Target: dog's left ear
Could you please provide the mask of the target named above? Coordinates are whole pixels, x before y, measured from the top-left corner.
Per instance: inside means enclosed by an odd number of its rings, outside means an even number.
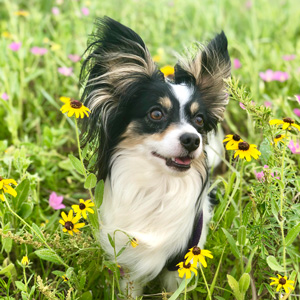
[[[227,48],[228,42],[223,31],[215,37],[207,46],[200,50],[200,47],[194,58],[187,60],[180,60],[175,67],[175,83],[177,84],[184,83],[196,86],[200,92],[201,99],[205,104],[211,116],[217,121],[221,121],[224,116],[225,107],[228,102],[228,96],[226,92],[226,85],[223,79],[229,79],[231,72],[231,64]]]

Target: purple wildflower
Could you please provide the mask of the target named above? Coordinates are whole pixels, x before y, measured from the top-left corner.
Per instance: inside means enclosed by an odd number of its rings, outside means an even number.
[[[243,103],[239,102],[240,107],[244,110],[246,109],[246,108]]]
[[[289,79],[289,74],[286,72],[279,71],[275,71],[273,75],[273,80],[276,81],[284,82],[285,81],[288,79]]]
[[[81,11],[84,16],[88,16],[90,12],[88,8],[87,7],[83,7],[82,6]]]
[[[292,140],[291,140],[288,145],[289,148],[293,154],[300,154],[300,147],[298,139],[296,143]]]
[[[63,200],[63,196],[56,196],[58,195],[54,192],[53,191],[50,195],[49,200],[49,204],[52,208],[56,210],[65,208],[65,206],[66,205],[62,204]]]
[[[271,109],[272,105],[272,102],[268,101],[265,101],[264,104],[266,107],[270,107]]]
[[[264,172],[265,171],[258,172],[254,171],[255,175],[257,179],[258,180],[262,182],[264,182],[265,181]]]
[[[62,68],[58,68],[58,72],[65,76],[70,76],[74,73],[71,72],[73,72],[73,68],[71,67],[60,67]]]
[[[300,95],[295,95],[296,98],[299,104],[300,104]]]
[[[32,49],[31,47],[31,53],[35,55],[41,56],[47,53],[48,51],[48,49],[44,48],[37,47],[33,47]]]
[[[22,43],[20,42],[14,42],[10,44],[9,47],[12,51],[18,51],[21,47]]]
[[[81,60],[81,56],[80,56],[76,54],[69,54],[68,57],[71,61],[76,62],[80,61]]]
[[[282,59],[286,61],[290,61],[295,59],[296,55],[292,54],[293,55],[286,55],[282,56]]]
[[[53,7],[52,10],[51,9],[53,15],[59,15],[60,13],[60,11],[58,7]]]
[[[8,94],[4,92],[4,93],[1,94],[1,98],[6,101],[10,98],[9,97]]]
[[[296,108],[292,111],[299,117],[300,117],[300,109]]]
[[[241,64],[240,60],[236,58],[233,60],[233,65],[234,69],[238,69],[241,68],[242,65]]]

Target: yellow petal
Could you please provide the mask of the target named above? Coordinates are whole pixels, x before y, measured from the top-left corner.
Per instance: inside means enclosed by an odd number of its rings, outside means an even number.
[[[62,232],[67,232],[67,229],[65,228],[61,229],[64,231]]]
[[[68,218],[65,212],[62,212],[61,215],[64,221],[67,222],[68,220]]]
[[[81,228],[85,226],[85,223],[78,223],[74,225],[75,230],[76,229]]]
[[[286,285],[283,285],[283,287],[286,293],[289,293],[289,290]]]
[[[68,230],[68,233],[72,236],[73,236],[73,232],[70,230]]]
[[[205,256],[199,255],[199,261],[203,266],[205,269],[207,266],[207,264],[204,257]]]
[[[277,124],[277,125],[285,123],[284,122],[284,121],[277,119],[272,119],[274,120],[270,120],[269,123],[270,125],[274,125]]]
[[[76,214],[76,215],[73,219],[73,221],[72,219],[73,224],[77,223],[81,217],[81,213],[80,213]]]
[[[207,250],[203,250],[205,249],[201,250],[201,254],[204,256],[211,258],[213,258],[212,253],[211,255],[211,251]]]
[[[61,223],[64,227],[65,224],[65,220],[64,222],[61,218],[59,221],[60,225]]]
[[[10,184],[11,183],[15,185],[16,187],[17,183],[14,179],[5,179],[3,180],[2,180],[4,184]]]
[[[11,186],[7,185],[3,187],[4,191],[9,194],[13,196],[14,197],[18,196],[17,195],[17,193]]]
[[[70,111],[68,113],[68,117],[72,117],[75,111],[74,109],[70,109]]]
[[[279,284],[276,289],[277,293],[281,288],[282,286],[283,285]]]
[[[3,193],[0,194],[0,198],[2,201],[6,201],[5,200]]]
[[[282,127],[283,130],[287,129],[291,124],[289,123],[285,123],[285,121]]]
[[[300,126],[296,124],[292,124],[290,125],[296,128],[300,131]]]
[[[93,209],[89,208],[86,209],[89,213],[94,214],[95,213]]]
[[[72,209],[73,209],[75,213],[80,213],[81,211],[79,207],[79,205],[72,205]]]
[[[82,210],[82,215],[84,219],[87,219],[86,209],[84,210]]]
[[[73,210],[70,210],[68,214],[67,221],[72,221],[73,217]]]

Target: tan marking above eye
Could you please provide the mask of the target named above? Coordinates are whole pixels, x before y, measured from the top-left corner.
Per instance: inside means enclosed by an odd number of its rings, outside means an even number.
[[[199,103],[197,102],[193,102],[190,107],[191,114],[194,115],[196,114],[200,107]]]
[[[172,103],[169,97],[166,96],[158,99],[160,100],[158,101],[162,106],[168,110],[172,108]]]

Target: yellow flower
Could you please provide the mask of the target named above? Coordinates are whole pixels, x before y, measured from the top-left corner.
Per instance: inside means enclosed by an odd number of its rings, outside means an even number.
[[[75,117],[79,119],[79,115],[82,119],[84,117],[84,113],[88,118],[89,116],[88,112],[90,112],[89,108],[85,107],[80,101],[72,99],[68,97],[60,97],[60,100],[65,103],[61,108],[62,113],[64,113],[68,112],[68,117],[72,117],[75,112]]]
[[[61,45],[60,45],[56,43],[52,43],[51,46],[51,50],[53,51],[57,51],[61,49]]]
[[[69,281],[69,279],[65,276],[63,275],[62,277],[65,282]]]
[[[276,284],[277,286],[276,290],[277,292],[283,287],[286,293],[289,293],[289,288],[293,290],[294,290],[294,287],[290,284],[294,284],[294,281],[290,280],[287,280],[287,276],[282,277],[281,275],[277,274],[278,278],[270,277],[271,281],[272,280],[274,281],[269,284],[272,285]]]
[[[131,241],[131,245],[134,249],[135,248],[138,246],[138,240],[136,238],[132,238]]]
[[[15,197],[17,196],[17,193],[9,184],[17,185],[17,182],[13,179],[5,179],[0,176],[0,199],[5,202],[4,193],[7,193]]]
[[[43,43],[45,44],[49,44],[50,42],[49,38],[45,37],[44,39],[43,37]]]
[[[23,256],[22,261],[21,259],[21,264],[24,266],[28,266],[29,265],[29,261],[27,256]]]
[[[274,140],[276,147],[278,143],[280,140],[283,144],[284,142],[281,140],[285,139],[286,135],[284,134],[280,135],[282,134],[280,134],[276,136]]]
[[[63,231],[63,232],[67,232],[71,235],[73,236],[73,232],[78,233],[79,233],[79,230],[77,229],[84,227],[85,223],[80,223],[76,224],[79,220],[81,216],[82,215],[78,214],[74,217],[73,216],[73,210],[70,210],[68,214],[68,216],[63,212],[61,213],[62,219],[58,220],[60,221],[58,222],[64,226]]]
[[[254,159],[258,159],[258,158],[261,154],[262,153],[255,148],[258,147],[254,144],[250,144],[250,145],[246,142],[240,142],[237,147],[238,148],[233,149],[232,147],[231,150],[237,150],[234,155],[234,157],[235,159],[238,155],[240,159],[242,159],[246,158],[247,161],[251,161],[251,155]]]
[[[207,265],[207,264],[204,257],[213,258],[211,251],[202,249],[196,246],[192,247],[194,248],[189,249],[189,252],[185,255],[186,263],[188,263],[192,260],[193,260],[192,263],[195,268],[197,266],[197,262],[200,262],[206,269]]]
[[[197,271],[195,267],[190,263],[182,262],[180,262],[180,263],[175,266],[177,266],[179,267],[178,271],[180,279],[181,277],[182,279],[185,274],[186,276],[187,279],[191,278],[191,272],[194,272],[197,277]]]
[[[3,32],[2,33],[2,37],[9,39],[12,39],[13,35],[12,37],[12,34],[8,33],[10,32],[5,31]]]
[[[161,56],[159,55],[154,55],[153,57],[153,61],[158,63],[159,62],[161,61]]]
[[[22,10],[14,12],[14,15],[19,16],[24,16],[25,17],[29,15],[29,12],[27,11]]]
[[[94,214],[94,210],[89,207],[91,207],[95,206],[90,199],[85,201],[83,199],[79,199],[80,203],[79,205],[72,205],[72,207],[74,211],[76,214],[81,214],[85,220],[86,218],[87,220],[87,216],[86,211],[88,211],[90,213]]]
[[[164,74],[165,77],[173,77],[174,73],[174,67],[169,65],[167,65],[163,67],[159,70]]]
[[[223,141],[223,143],[227,142],[226,147],[227,150],[233,150],[237,148],[239,142],[243,142],[243,141],[240,137],[239,135],[235,134],[231,135],[226,135],[226,137]]]
[[[300,132],[300,126],[296,124],[294,120],[288,117],[284,118],[282,119],[284,120],[274,119],[269,121],[269,124],[272,125],[277,125],[277,126],[282,124],[282,129],[284,130],[286,129],[291,130],[291,126],[299,130]]]

